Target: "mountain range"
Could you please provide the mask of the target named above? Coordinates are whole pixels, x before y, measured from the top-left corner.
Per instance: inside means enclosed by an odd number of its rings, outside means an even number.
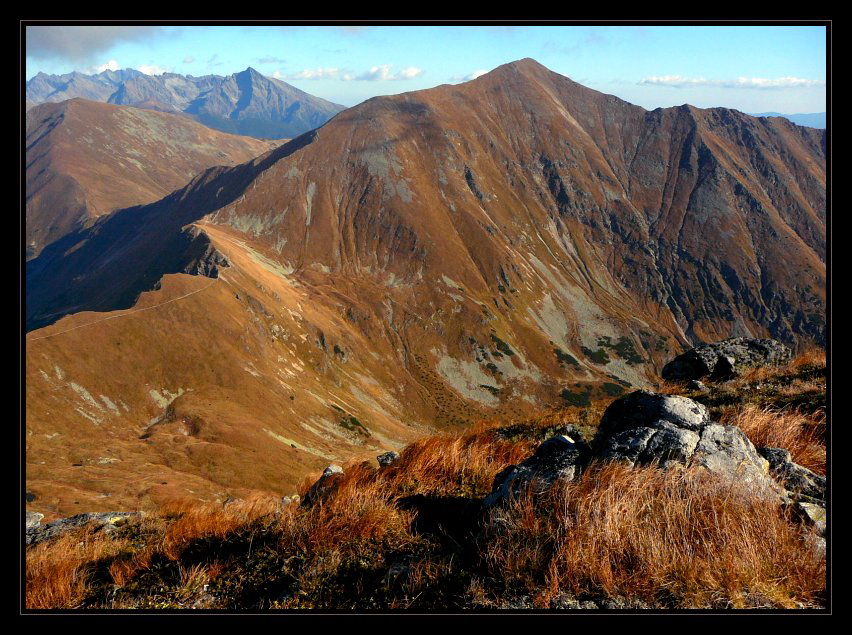
[[[54,241],[27,265],[27,486],[59,510],[152,500],[187,492],[206,499],[253,488],[289,493],[302,474],[326,464],[394,448],[426,431],[455,428],[488,418],[508,420],[564,403],[581,406],[594,396],[652,385],[663,363],[690,344],[732,336],[771,336],[798,348],[825,343],[826,133],[777,118],[755,118],[733,110],[685,106],[650,111],[592,90],[527,59],[499,67],[471,82],[369,100],[243,165],[211,167],[161,200],[113,212]]]
[[[311,95],[282,81],[264,76],[252,68],[225,77],[214,75],[197,77],[168,73],[149,75],[130,69],[119,71],[104,71],[95,75],[86,75],[76,72],[59,76],[40,73],[26,83],[26,100],[33,103],[56,102],[76,97],[175,113],[182,113],[211,128],[230,133],[269,139],[291,138],[321,125],[344,107]]]

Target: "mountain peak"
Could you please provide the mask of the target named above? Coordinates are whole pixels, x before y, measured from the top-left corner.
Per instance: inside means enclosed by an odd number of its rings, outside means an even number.
[[[252,67],[248,66],[246,70],[238,74],[244,75],[243,74],[247,75],[252,78],[264,78],[266,77]]]
[[[534,73],[539,73],[543,71],[550,72],[552,71],[534,59],[528,57],[501,65],[492,70],[488,75],[492,74],[519,73],[525,74]]]

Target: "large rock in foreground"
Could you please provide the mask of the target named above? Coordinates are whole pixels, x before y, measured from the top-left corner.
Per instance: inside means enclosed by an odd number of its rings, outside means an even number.
[[[714,379],[726,379],[737,375],[751,367],[765,365],[781,365],[789,362],[792,357],[791,350],[783,344],[771,339],[733,338],[713,343],[702,344],[680,355],[665,365],[662,371],[662,378],[669,380],[695,380],[708,376]]]
[[[633,466],[655,464],[666,467],[678,464],[698,465],[720,475],[776,489],[768,472],[769,464],[757,451],[751,442],[739,428],[711,421],[706,407],[685,397],[658,394],[646,391],[636,391],[610,404],[602,418],[593,444],[594,458],[605,460],[621,460]]]

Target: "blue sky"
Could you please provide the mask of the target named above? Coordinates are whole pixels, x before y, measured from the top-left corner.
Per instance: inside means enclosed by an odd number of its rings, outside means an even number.
[[[26,79],[38,73],[61,74],[76,70],[90,73],[105,68],[135,68],[155,75],[163,71],[195,75],[228,75],[251,66],[263,74],[283,80],[307,92],[349,107],[373,96],[398,93],[466,81],[501,64],[528,57],[584,85],[650,109],[688,103],[700,107],[724,106],[748,112],[810,113],[826,110],[826,26],[648,26],[396,26],[154,26],[27,26]]]

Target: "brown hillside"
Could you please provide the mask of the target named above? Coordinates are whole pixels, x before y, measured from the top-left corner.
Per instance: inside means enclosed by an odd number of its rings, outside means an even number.
[[[184,116],[100,103],[82,99],[73,99],[64,102],[43,104],[28,110],[26,144],[26,241],[28,258],[37,255],[44,246],[58,239],[72,229],[88,225],[92,219],[118,209],[156,201],[211,166],[242,163],[274,147],[276,143],[221,133],[201,125]]]

